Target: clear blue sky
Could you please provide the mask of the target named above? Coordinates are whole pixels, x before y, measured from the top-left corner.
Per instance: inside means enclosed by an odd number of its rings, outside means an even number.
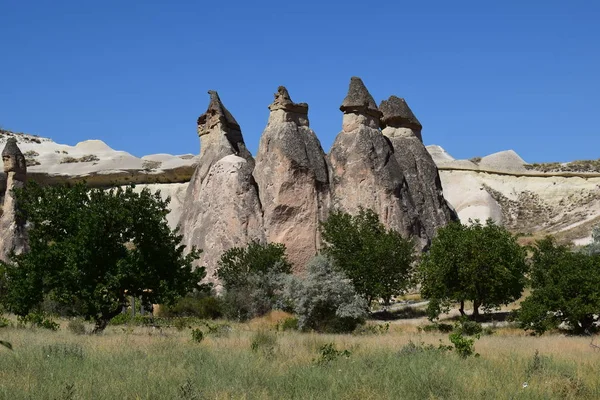
[[[73,144],[88,139],[101,139],[112,147],[139,156],[152,153],[198,153],[196,118],[207,109],[209,89],[217,90],[225,104],[239,122],[250,150],[255,154],[268,117],[268,106],[278,85],[285,85],[296,102],[308,102],[311,124],[327,152],[341,127],[340,105],[352,75],[361,77],[378,103],[392,94],[405,98],[424,126],[424,143],[441,145],[457,158],[479,156],[512,148],[529,162],[600,158],[600,2],[594,1],[370,1],[184,1],[54,1],[0,0],[0,127],[47,136],[60,143]]]

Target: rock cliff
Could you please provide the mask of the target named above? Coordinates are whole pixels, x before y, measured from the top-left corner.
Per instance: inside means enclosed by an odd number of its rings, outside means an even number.
[[[304,103],[293,103],[285,86],[279,86],[274,102],[269,106],[270,114],[267,126],[262,134],[256,160],[254,175],[258,186],[261,203],[263,207],[265,232],[268,241],[286,244],[288,257],[297,271],[301,271],[310,259],[316,254],[319,247],[319,222],[323,220],[328,207],[329,187],[328,171],[324,152],[318,139],[309,126],[308,113],[308,105]]]

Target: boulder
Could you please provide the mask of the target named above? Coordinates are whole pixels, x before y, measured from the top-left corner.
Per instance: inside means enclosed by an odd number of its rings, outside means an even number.
[[[422,236],[422,229],[401,168],[394,156],[394,150],[388,139],[379,130],[380,119],[382,114],[360,78],[352,77],[348,94],[339,109],[344,113],[342,130],[336,138],[329,154],[332,206],[355,215],[360,207],[372,209],[379,215],[380,219],[386,226],[394,229],[406,236]]]
[[[448,204],[443,195],[443,191],[438,169],[432,157],[423,144],[421,132],[422,126],[409,107],[404,99],[392,96],[387,100],[382,101],[379,108],[382,112],[381,124],[382,132],[390,141],[393,146],[395,158],[400,166],[408,185],[408,189],[425,235],[422,239],[429,243],[439,227],[446,225],[450,221],[458,219],[456,213]]]
[[[6,177],[6,187],[3,204],[2,213],[0,220],[0,261],[8,262],[12,252],[19,254],[27,249],[27,238],[25,226],[25,221],[19,217],[16,201],[14,194],[14,189],[23,188],[26,177],[26,161],[24,156],[18,146],[15,138],[9,138],[2,153],[3,164]]]
[[[264,224],[267,241],[286,244],[288,258],[292,263],[296,272],[302,272],[308,261],[315,255],[319,248],[319,223],[324,217],[327,208],[329,189],[328,169],[325,158],[325,154],[317,137],[309,126],[308,113],[308,105],[304,103],[294,103],[285,87],[279,86],[274,102],[269,106],[270,114],[267,126],[262,134],[256,160],[254,176],[258,185],[260,198],[264,214]]]
[[[211,100],[207,111],[198,120],[198,132],[201,142],[201,152],[198,164],[189,184],[183,204],[179,224],[183,238],[183,243],[189,248],[194,247],[204,250],[197,264],[207,267],[207,281],[216,282],[215,271],[219,258],[224,251],[235,246],[244,246],[252,240],[265,241],[261,207],[256,184],[252,174],[254,167],[254,160],[246,148],[239,126],[231,114],[223,105],[216,92],[210,91]]]

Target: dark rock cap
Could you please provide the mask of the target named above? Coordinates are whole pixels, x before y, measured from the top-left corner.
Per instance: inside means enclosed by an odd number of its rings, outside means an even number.
[[[17,141],[15,137],[10,137],[7,141],[5,146],[2,152],[2,156],[19,156],[17,155],[23,156],[23,155],[21,151],[17,145]]]
[[[348,93],[339,109],[344,112],[362,112],[376,117],[380,117],[381,113],[378,109],[375,101],[367,89],[362,80],[358,77],[352,77],[350,83]]]
[[[383,115],[380,124],[382,128],[387,126],[408,128],[420,131],[423,127],[406,102],[404,98],[401,98],[391,95],[388,100],[383,100],[380,105],[379,108]]]
[[[304,103],[294,103],[291,99],[287,89],[283,86],[279,86],[277,91],[274,95],[274,102],[269,106],[269,110],[273,111],[281,109],[291,112],[307,115],[308,113],[308,104]]]
[[[209,119],[213,119],[220,120],[223,124],[232,129],[240,130],[240,126],[232,115],[224,106],[221,101],[217,92],[209,89],[208,93],[210,96],[210,102],[207,111],[199,117],[197,121],[198,125],[204,125]]]

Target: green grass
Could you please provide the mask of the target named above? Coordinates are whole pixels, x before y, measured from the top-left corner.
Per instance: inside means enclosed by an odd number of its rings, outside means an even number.
[[[589,348],[590,339],[555,336],[533,337],[510,331],[484,337],[475,344],[475,349],[482,357],[462,359],[455,354],[435,351],[400,352],[409,342],[439,344],[440,339],[448,345],[447,334],[416,334],[411,327],[392,325],[388,334],[365,336],[308,334],[268,331],[270,351],[253,351],[252,344],[272,326],[264,323],[234,324],[228,335],[215,337],[208,334],[201,343],[192,342],[190,329],[179,331],[173,328],[160,331],[145,327],[125,328],[112,326],[101,336],[77,335],[65,330],[66,322],[57,333],[40,329],[0,328],[1,338],[12,343],[14,351],[0,347],[0,399],[326,399],[596,399],[600,398],[600,353]],[[338,352],[348,350],[349,356],[336,357],[327,363],[319,362],[321,347],[332,342]]]

